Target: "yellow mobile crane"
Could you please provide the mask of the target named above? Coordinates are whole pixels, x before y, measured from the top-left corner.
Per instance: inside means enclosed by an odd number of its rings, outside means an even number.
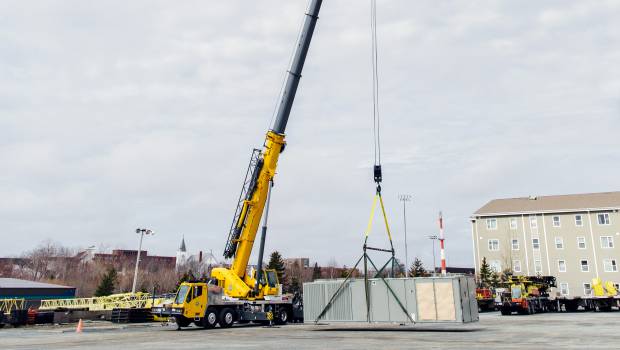
[[[252,154],[224,251],[224,258],[233,258],[231,268],[213,268],[210,281],[188,282],[181,283],[169,312],[154,309],[155,313],[174,316],[179,328],[188,326],[193,322],[200,327],[211,328],[218,324],[222,327],[230,327],[235,322],[262,321],[275,321],[282,324],[287,322],[292,313],[293,298],[282,294],[281,285],[274,270],[263,270],[262,263],[267,223],[270,195],[278,159],[285,146],[285,130],[317,19],[322,0],[311,0],[287,76],[273,126],[267,133],[265,142],[262,150],[255,149]],[[248,265],[261,217],[263,222],[257,270],[247,271]]]

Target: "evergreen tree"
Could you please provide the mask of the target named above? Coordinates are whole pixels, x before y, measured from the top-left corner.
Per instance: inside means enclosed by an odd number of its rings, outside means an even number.
[[[410,268],[408,272],[408,276],[411,277],[423,277],[428,275],[428,274],[423,265],[423,264],[420,259],[416,257]]]
[[[267,269],[271,269],[276,270],[278,279],[280,283],[284,285],[286,283],[285,268],[283,259],[281,255],[278,251],[275,251],[271,253],[269,262],[267,266]]]
[[[191,269],[187,271],[179,278],[175,288],[175,292],[177,291],[181,284],[181,283],[189,281],[196,280],[196,276],[194,275],[192,270]]]
[[[299,281],[297,277],[293,277],[292,276],[290,285],[288,288],[288,293],[292,293],[293,294],[297,293],[301,293],[301,287]]]
[[[110,268],[104,273],[98,286],[95,292],[95,296],[99,297],[100,296],[107,296],[113,294],[115,289],[115,286],[117,282],[117,273],[114,268]]]
[[[500,283],[500,276],[497,272],[493,271],[491,275],[490,285],[495,288],[499,287]]]
[[[481,287],[486,288],[490,287],[492,285],[493,273],[494,273],[489,265],[486,260],[486,257],[483,257],[482,262],[480,267],[479,276],[478,275],[480,285]]]
[[[317,265],[319,264],[315,262],[314,268],[313,269],[312,280],[314,280],[322,278],[322,273],[321,268]]]

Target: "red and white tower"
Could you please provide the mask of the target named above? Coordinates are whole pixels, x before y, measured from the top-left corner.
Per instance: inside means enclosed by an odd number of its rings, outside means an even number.
[[[442,276],[446,276],[447,274],[446,267],[445,250],[444,239],[444,235],[443,220],[442,213],[440,210],[439,215],[439,231],[440,229],[439,236],[440,246],[441,268],[441,272]]]

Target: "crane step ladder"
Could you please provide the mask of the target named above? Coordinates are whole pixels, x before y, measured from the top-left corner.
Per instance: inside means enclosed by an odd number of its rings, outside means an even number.
[[[246,201],[250,200],[256,187],[256,182],[262,166],[261,149],[253,149],[242,187],[239,197],[238,202],[228,236],[224,252],[224,255],[227,259],[233,257],[236,250],[237,243],[243,227],[243,222],[239,222],[242,215],[244,215],[247,210],[247,206]]]

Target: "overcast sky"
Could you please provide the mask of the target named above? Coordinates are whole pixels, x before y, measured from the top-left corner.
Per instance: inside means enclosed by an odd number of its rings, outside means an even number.
[[[72,247],[137,248],[136,226],[157,231],[143,246],[152,254],[174,255],[183,234],[192,253],[211,250],[220,258],[252,147],[262,146],[307,1],[63,1],[33,2],[4,0],[0,6],[0,256],[17,255],[48,238]],[[404,261],[403,215],[398,193],[414,195],[407,209],[409,257],[418,256],[432,266],[430,234],[437,234],[437,212],[444,211],[448,265],[473,266],[469,215],[493,198],[619,190],[620,128],[620,1],[382,1],[378,3],[379,62],[384,179],[383,192],[399,258]],[[287,129],[288,146],[280,159],[273,195],[266,252],[278,250],[288,257],[304,256],[324,264],[334,258],[338,264],[352,265],[360,253],[374,190],[371,167],[373,162],[369,1],[325,0]],[[385,231],[377,224],[371,238],[374,246],[386,245]]]

